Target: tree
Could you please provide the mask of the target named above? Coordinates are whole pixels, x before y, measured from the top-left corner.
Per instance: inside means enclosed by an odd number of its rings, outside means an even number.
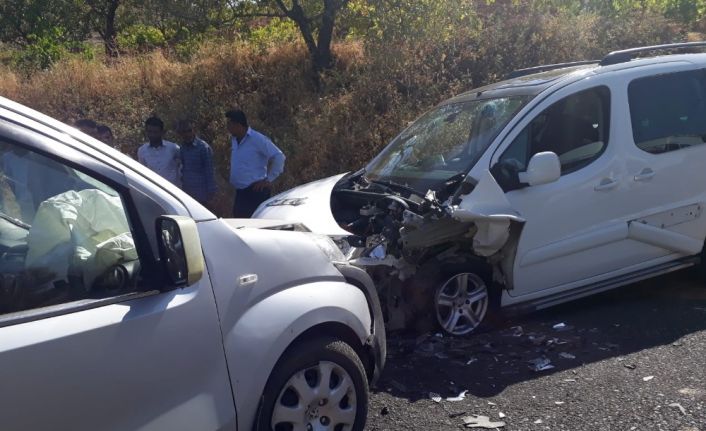
[[[278,17],[290,19],[296,24],[299,30],[311,57],[313,68],[316,73],[332,68],[335,63],[331,49],[337,16],[348,4],[350,0],[263,0],[243,1],[233,0],[233,17]]]
[[[119,53],[116,40],[117,36],[117,29],[116,25],[117,11],[121,4],[121,0],[87,0],[86,2],[90,9],[96,24],[95,29],[100,35],[104,42],[106,56],[111,57],[117,57]]]

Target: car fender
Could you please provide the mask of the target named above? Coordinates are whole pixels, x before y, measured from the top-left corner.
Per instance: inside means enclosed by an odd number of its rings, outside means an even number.
[[[232,328],[223,334],[225,352],[229,367],[235,402],[237,408],[239,429],[251,429],[253,425],[260,400],[269,376],[277,362],[293,341],[308,330],[318,325],[329,323],[336,323],[344,325],[353,331],[362,344],[369,338],[372,322],[365,295],[359,288],[344,282],[325,281],[295,286],[278,292],[253,305],[236,323]]]

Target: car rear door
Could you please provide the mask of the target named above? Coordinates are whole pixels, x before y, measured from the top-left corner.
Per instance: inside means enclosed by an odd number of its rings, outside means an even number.
[[[0,401],[3,429],[21,430],[234,429],[235,415],[212,288],[207,274],[197,283],[188,288],[166,291],[156,252],[155,220],[150,214],[187,212],[166,198],[152,200],[149,195],[128,185],[135,174],[122,172],[87,154],[63,144],[52,130],[30,122],[32,130],[17,124],[22,118],[0,109],[0,168],[4,171],[0,183],[0,377]]]

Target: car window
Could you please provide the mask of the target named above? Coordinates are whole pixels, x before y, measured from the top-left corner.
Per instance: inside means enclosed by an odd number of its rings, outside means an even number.
[[[42,155],[11,143],[0,140],[0,314],[3,314],[86,299],[99,299],[123,294],[137,289],[140,268],[140,261],[121,195],[108,185],[88,175]]]
[[[526,170],[531,157],[537,153],[550,151],[556,153],[560,159],[562,176],[586,166],[599,157],[607,146],[610,123],[610,90],[606,87],[596,87],[564,98],[543,111],[523,129],[499,159],[502,164],[511,166],[518,172]]]
[[[505,97],[473,100],[440,106],[426,113],[394,139],[366,168],[366,177],[372,180],[394,181],[422,191],[441,186],[446,180],[457,175],[467,173],[482,155],[498,133],[531,98],[530,96]]]
[[[641,149],[652,154],[664,153],[703,144],[706,139],[706,72],[701,70],[658,75],[637,79],[629,83],[628,92],[634,143]]]

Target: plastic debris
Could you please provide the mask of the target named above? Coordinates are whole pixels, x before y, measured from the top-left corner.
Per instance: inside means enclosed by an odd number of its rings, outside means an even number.
[[[562,323],[555,324],[552,328],[556,331],[561,332],[568,331],[573,329],[573,327],[562,322]]]
[[[686,410],[681,404],[677,403],[673,403],[669,404],[669,407],[678,408],[683,415],[685,415],[687,414]]]
[[[541,424],[544,422],[540,419],[536,419],[538,420],[534,421],[534,424]]]
[[[442,398],[439,394],[432,392],[429,393],[429,398],[433,401],[437,403],[441,403],[442,399]]]
[[[447,397],[446,400],[452,402],[456,402],[464,400],[468,392],[467,390],[463,390],[458,396],[454,397]]]
[[[549,359],[545,357],[540,357],[542,358],[537,358],[529,361],[530,369],[536,372],[539,372],[549,370],[555,368],[551,363]]]
[[[522,326],[516,326],[509,328],[513,331],[512,334],[513,337],[520,337],[524,335],[524,332]]]
[[[473,363],[478,361],[478,359],[474,357],[470,358],[466,363],[466,365],[469,365]]]
[[[562,353],[559,353],[559,356],[565,359],[576,359],[576,356],[573,355],[569,353],[564,352],[560,352]]]
[[[487,404],[492,407],[496,406],[497,404],[493,402],[490,402],[490,400]]]
[[[636,369],[636,365],[634,364],[624,364],[624,367],[629,369],[632,370]]]
[[[572,383],[578,381],[575,379],[564,379],[563,382],[568,383]]]
[[[643,377],[643,381],[645,381],[646,382],[651,380],[654,379],[654,376],[645,376],[647,377]]]
[[[558,406],[560,406],[566,403],[562,401],[555,401],[555,403],[554,404]]]
[[[506,414],[502,413],[504,412],[500,412],[498,413],[499,419],[500,417],[502,419],[506,417]]]
[[[466,428],[475,428],[494,429],[504,427],[507,425],[504,421],[491,421],[489,417],[477,415],[463,417],[462,419]]]

